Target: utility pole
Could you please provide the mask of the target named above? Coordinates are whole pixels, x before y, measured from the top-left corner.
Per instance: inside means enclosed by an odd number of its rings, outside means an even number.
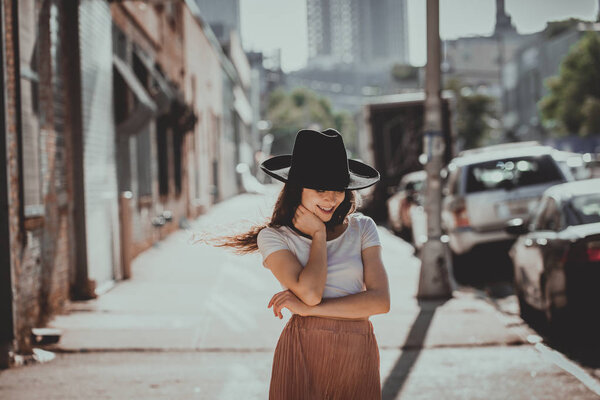
[[[421,266],[419,286],[417,297],[421,299],[434,298],[451,298],[451,292],[445,254],[444,245],[441,241],[441,178],[440,173],[442,168],[445,145],[442,128],[441,84],[440,57],[441,59],[439,28],[439,0],[427,0],[427,49],[425,115],[424,122],[424,141],[423,145],[424,153],[427,157],[425,169],[427,174],[425,194],[425,210],[427,217],[427,231],[428,239],[421,252]]]

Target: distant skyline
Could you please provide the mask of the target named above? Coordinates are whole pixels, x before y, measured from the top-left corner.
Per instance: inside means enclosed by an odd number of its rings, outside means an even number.
[[[288,72],[302,68],[306,63],[308,52],[306,24],[306,0],[240,0],[241,34],[245,50],[262,51],[269,54],[280,48],[282,53],[282,68]],[[571,17],[595,21],[598,11],[598,0],[505,0],[505,7],[519,33],[530,33],[542,30],[548,21],[567,19]],[[444,40],[467,36],[492,34],[495,22],[495,0],[440,0],[440,35]],[[407,0],[409,41],[409,59],[412,65],[424,65],[426,58],[425,0]]]

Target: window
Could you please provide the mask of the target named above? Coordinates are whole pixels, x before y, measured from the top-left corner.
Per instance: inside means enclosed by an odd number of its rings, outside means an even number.
[[[541,214],[537,230],[544,231],[558,231],[561,227],[561,214],[557,206],[556,201],[552,198],[549,197]]]
[[[564,179],[557,165],[550,156],[544,156],[540,157],[524,157],[500,159],[472,165],[468,169],[467,173],[466,192],[471,193],[489,190],[512,189],[514,188],[565,180]]]
[[[539,230],[540,225],[544,211],[546,208],[547,203],[549,199],[548,197],[543,197],[540,201],[537,208],[534,209],[532,217],[530,219],[531,223],[530,224],[529,230],[531,231],[535,231]]]
[[[168,153],[169,143],[168,137],[170,130],[168,127],[168,119],[165,115],[157,119],[157,126],[156,139],[157,147],[158,167],[159,189],[160,195],[168,195],[169,191],[169,166]]]
[[[152,181],[151,158],[152,153],[151,142],[151,127],[148,126],[137,134],[137,162],[138,184],[138,196],[148,196],[152,194]]]
[[[580,225],[600,222],[600,194],[590,194],[588,195],[578,196],[572,199],[568,205],[567,203],[567,208],[570,212],[569,225]]]
[[[184,132],[176,132],[173,136],[173,153],[174,171],[174,175],[175,191],[176,195],[180,195],[182,190],[182,149],[184,138]]]

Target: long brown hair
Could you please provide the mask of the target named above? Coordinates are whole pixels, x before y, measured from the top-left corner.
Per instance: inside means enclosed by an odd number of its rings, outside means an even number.
[[[274,206],[273,213],[270,219],[265,224],[253,226],[246,232],[229,236],[225,236],[208,241],[212,244],[218,247],[228,247],[233,248],[236,253],[244,254],[258,251],[257,237],[260,231],[267,227],[293,226],[292,221],[297,208],[301,204],[302,187],[288,182],[283,187]],[[327,230],[332,230],[338,225],[342,224],[347,216],[355,211],[359,205],[359,197],[353,190],[345,190],[345,195],[344,200],[340,204],[329,221],[325,223]]]

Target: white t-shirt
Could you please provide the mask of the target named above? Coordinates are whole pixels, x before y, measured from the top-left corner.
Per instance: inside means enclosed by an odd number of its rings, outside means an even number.
[[[326,283],[323,294],[323,298],[329,298],[340,297],[366,290],[364,282],[364,276],[361,252],[368,247],[381,245],[375,223],[371,218],[360,213],[353,213],[348,216],[348,225],[345,231],[335,239],[327,241],[327,274]],[[269,255],[276,251],[283,250],[289,250],[296,256],[302,266],[306,265],[309,256],[312,240],[298,234],[288,226],[274,228],[268,227],[261,230],[258,235],[258,246],[264,262]]]

